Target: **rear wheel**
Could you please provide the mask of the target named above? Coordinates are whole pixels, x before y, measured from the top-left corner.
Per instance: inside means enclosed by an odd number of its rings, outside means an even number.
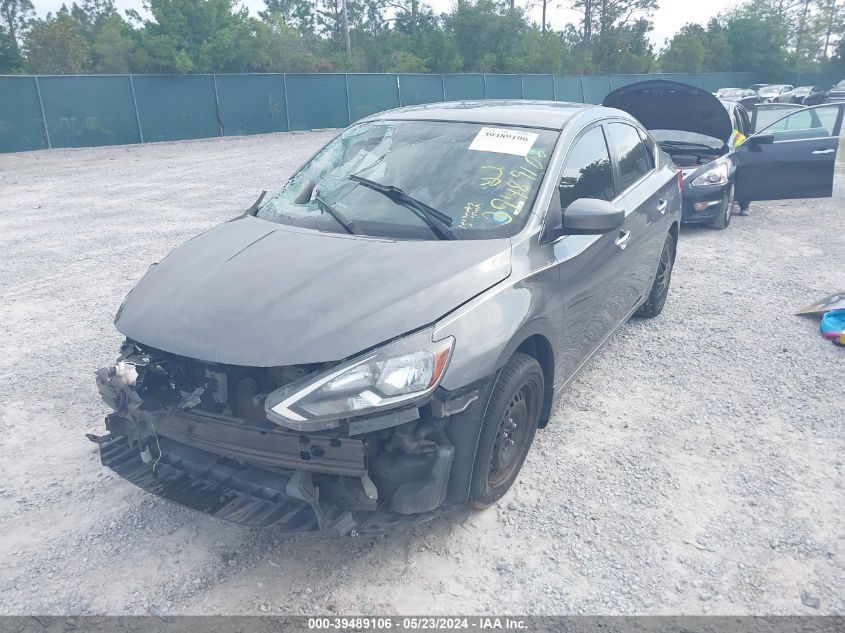
[[[654,282],[646,302],[640,306],[635,316],[645,318],[652,318],[657,316],[662,312],[669,289],[675,254],[675,237],[670,233],[667,237],[662,250],[657,272]]]
[[[710,225],[713,227],[722,230],[726,229],[729,225],[733,214],[734,198],[734,186],[731,185],[724,195],[720,212]]]
[[[515,480],[523,464],[531,445],[537,428],[543,399],[544,381],[542,369],[534,358],[518,351],[500,372],[492,392],[482,425],[471,482],[468,506],[477,509],[483,509],[493,504],[507,492]]]

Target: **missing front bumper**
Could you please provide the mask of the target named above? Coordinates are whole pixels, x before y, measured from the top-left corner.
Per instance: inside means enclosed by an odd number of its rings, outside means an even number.
[[[301,471],[274,472],[244,464],[162,438],[160,458],[152,463],[144,462],[139,450],[124,437],[109,435],[89,438],[99,444],[102,464],[123,478],[148,492],[217,518],[256,528],[270,528],[282,533],[301,533],[322,531],[341,535],[383,533],[426,522],[456,509],[443,506],[434,511],[405,515],[383,509],[359,512],[342,511],[332,503],[313,504],[289,494],[292,488],[302,490]]]

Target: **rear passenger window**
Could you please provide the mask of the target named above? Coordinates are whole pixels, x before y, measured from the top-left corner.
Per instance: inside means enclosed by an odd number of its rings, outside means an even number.
[[[649,164],[650,168],[654,168],[656,164],[656,144],[653,138],[642,130],[638,130],[641,139],[646,148],[649,160]]]
[[[563,210],[572,202],[580,198],[611,200],[616,196],[609,153],[602,128],[598,126],[587,132],[577,141],[570,154],[563,169],[560,186],[561,203]]]
[[[615,150],[619,161],[620,183],[622,192],[628,188],[651,170],[652,166],[646,149],[641,140],[637,129],[629,125],[621,123],[612,123],[607,126],[609,137],[609,141]]]

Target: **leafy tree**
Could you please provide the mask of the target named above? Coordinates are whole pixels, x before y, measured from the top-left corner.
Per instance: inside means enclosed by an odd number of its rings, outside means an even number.
[[[272,22],[281,17],[286,25],[295,28],[301,33],[312,36],[315,32],[316,20],[314,8],[314,3],[309,0],[264,0],[266,9],[258,14],[265,22]]]
[[[479,0],[475,5],[464,2],[458,4],[454,12],[445,17],[445,29],[454,41],[460,56],[463,60],[463,69],[487,72],[512,72],[514,67],[518,66],[523,54],[523,47],[527,33],[531,28],[520,9],[499,11],[499,6],[492,0]]]
[[[574,0],[572,7],[582,15],[582,32],[585,54],[584,62],[587,66],[602,72],[645,72],[651,68],[654,58],[653,51],[647,36],[652,27],[649,19],[657,7],[657,0]]]
[[[0,20],[7,38],[5,46],[9,47],[10,53],[10,59],[17,59],[20,55],[19,40],[24,36],[29,25],[32,21],[34,14],[34,8],[31,0],[0,0]]]
[[[91,65],[91,49],[78,23],[64,7],[55,17],[48,16],[46,20],[41,20],[33,23],[24,40],[24,46],[26,53],[26,71],[35,74],[75,74],[87,72]]]
[[[703,26],[696,24],[687,24],[674,36],[660,57],[661,70],[667,72],[701,72],[706,68],[707,48],[707,35]]]
[[[4,28],[0,27],[0,74],[11,74],[19,71],[24,63],[19,48],[13,38]]]
[[[723,61],[731,71],[747,71],[771,78],[781,76],[787,67],[787,53],[786,49],[789,35],[789,27],[786,15],[780,7],[774,6],[767,0],[752,0],[729,12],[721,19],[724,36],[732,52],[730,58]]]
[[[284,18],[280,13],[267,15],[264,22],[259,28],[259,37],[267,48],[269,56],[268,64],[266,69],[272,72],[327,72],[332,70],[332,66],[328,61],[317,56],[309,48],[309,40],[314,36],[304,36],[298,30],[287,25]]]
[[[151,19],[141,21],[137,13],[131,14],[134,19],[142,22],[137,45],[132,61],[133,68],[140,72],[245,72],[262,69],[269,61],[268,52],[259,39],[257,20],[250,17],[246,8],[234,9],[234,0],[145,0],[144,7],[151,15]]]
[[[130,26],[117,13],[113,13],[105,19],[95,36],[92,44],[93,56],[93,71],[99,73],[127,73],[130,69],[130,62],[135,45]]]
[[[268,71],[277,72],[346,72],[641,73],[658,68],[671,72],[750,71],[772,81],[789,72],[843,69],[843,42],[845,38],[845,0],[747,0],[704,25],[687,24],[669,39],[657,59],[649,38],[657,0],[568,0],[581,16],[578,24],[568,24],[561,32],[550,30],[544,20],[538,26],[514,0],[458,0],[450,12],[437,16],[424,0],[269,0],[256,19],[236,0],[144,0],[145,16],[129,10],[126,21],[116,11],[113,0],[79,0],[44,20],[33,20],[32,0],[0,0],[0,72],[14,72],[24,68],[41,72],[169,72],[174,73]],[[546,0],[531,0],[523,6],[534,6]],[[351,54],[346,51],[347,32],[351,41]]]
[[[428,68],[425,61],[409,51],[401,50],[397,50],[392,53],[385,69],[386,72],[403,73],[422,73],[427,72]]]

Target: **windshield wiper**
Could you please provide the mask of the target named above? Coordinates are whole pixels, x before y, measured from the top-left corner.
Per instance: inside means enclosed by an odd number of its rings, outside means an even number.
[[[364,234],[359,227],[351,220],[324,200],[317,194],[314,199],[322,210],[332,216],[349,234],[358,235]]]
[[[453,240],[457,239],[451,228],[452,218],[422,202],[415,199],[398,187],[382,184],[357,175],[350,175],[348,178],[382,194],[401,205],[411,210],[427,224],[439,239]]]

